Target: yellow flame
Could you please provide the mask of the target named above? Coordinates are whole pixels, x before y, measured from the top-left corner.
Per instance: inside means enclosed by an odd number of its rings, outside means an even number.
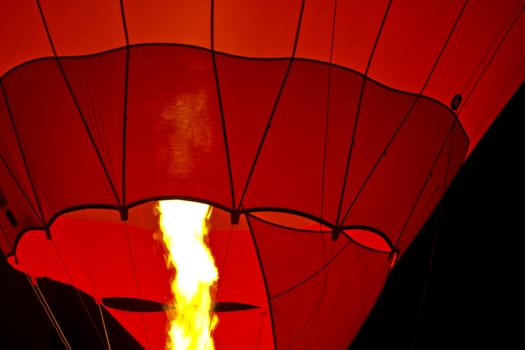
[[[164,242],[169,253],[168,264],[176,269],[175,279],[171,282],[171,287],[175,301],[175,308],[170,313],[170,327],[168,331],[167,349],[186,350],[214,350],[214,344],[211,334],[217,323],[218,318],[212,311],[212,304],[211,289],[218,279],[218,272],[212,254],[205,242],[207,234],[207,221],[211,212],[210,206],[202,203],[184,201],[180,200],[172,200],[168,201],[159,201],[160,223]]]

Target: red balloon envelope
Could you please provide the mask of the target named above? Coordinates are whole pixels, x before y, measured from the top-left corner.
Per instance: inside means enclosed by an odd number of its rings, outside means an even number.
[[[233,0],[211,1],[24,1],[0,4],[0,209],[0,246],[14,267],[36,278],[44,276],[69,284],[93,296],[147,349],[165,348],[167,312],[154,306],[170,303],[169,277],[154,208],[155,201],[178,198],[212,204],[209,241],[220,273],[214,304],[220,321],[213,335],[217,349],[345,349],[350,344],[376,300],[397,257],[404,252],[427,219],[465,159],[524,78],[525,1],[486,2],[444,1],[245,1]]]

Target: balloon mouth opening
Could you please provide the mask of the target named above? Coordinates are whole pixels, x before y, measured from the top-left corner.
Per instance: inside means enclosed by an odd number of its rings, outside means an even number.
[[[331,235],[333,240],[337,240],[341,236],[364,248],[377,252],[397,256],[397,250],[387,234],[373,227],[362,225],[347,226],[340,228],[311,215],[282,208],[259,208],[243,211],[233,211],[212,203],[207,203],[213,208],[211,232],[224,229],[230,230],[234,227],[241,230],[250,230],[248,223],[251,218],[288,230],[312,234]],[[158,213],[155,207],[160,199],[152,199],[124,208],[90,206],[83,208],[73,208],[56,215],[46,227],[40,228],[33,228],[22,232],[17,238],[11,252],[5,255],[12,266],[18,263],[16,250],[19,243],[28,232],[43,231],[48,239],[52,239],[53,227],[56,221],[60,221],[64,218],[70,218],[82,220],[89,220],[96,217],[98,221],[108,222],[116,224],[125,223],[132,226],[143,227],[157,231],[159,227],[158,222]],[[206,203],[195,199],[182,199],[186,201]]]

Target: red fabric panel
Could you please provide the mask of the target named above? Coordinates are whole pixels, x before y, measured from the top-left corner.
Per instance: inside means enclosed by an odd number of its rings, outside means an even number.
[[[343,237],[333,242],[328,234],[307,233],[273,226],[254,218],[250,223],[270,294],[276,342],[279,349],[301,349],[306,347],[316,349],[345,349],[357,332],[381,290],[390,266],[387,254],[374,252],[353,244]],[[286,293],[282,294],[275,294],[286,289]]]
[[[216,58],[219,82],[229,147],[235,196],[238,205],[242,192],[247,181],[249,172],[252,166],[261,140],[269,119],[280,88],[285,75],[285,71],[288,64],[287,60],[250,60],[218,54]]]
[[[316,0],[312,1],[306,1],[305,5],[297,47],[296,57],[303,57],[307,58],[312,57],[325,62],[330,62],[330,57],[332,46],[332,34],[334,30],[334,26],[333,21],[336,1],[332,2],[328,2],[323,0]]]
[[[351,71],[332,68],[331,73],[330,99],[328,109],[329,113],[326,122],[325,154],[326,154],[324,175],[323,218],[334,224],[336,223],[338,211],[343,189],[343,185],[347,160],[347,154],[351,144],[355,126],[362,80],[361,76]],[[354,180],[359,177],[359,172],[352,169],[350,173]],[[387,124],[388,116],[384,116],[384,122]]]
[[[460,21],[449,42],[424,93],[448,104],[456,94],[461,94],[464,99],[459,109],[459,117],[471,141],[471,150],[512,94],[525,79],[525,68],[523,68],[523,39],[525,35],[525,17],[521,13],[521,17],[509,33],[504,45],[498,49],[499,43],[504,37],[514,21],[520,14],[520,9],[524,6],[523,1],[511,0],[493,7],[489,6],[482,2],[469,2]],[[483,75],[482,81],[478,81],[480,75]],[[475,96],[469,97],[473,91]],[[485,72],[488,64],[490,68]]]
[[[451,183],[458,170],[465,159],[465,155],[468,148],[468,144],[463,131],[458,125],[454,125],[447,136],[446,142],[443,146],[438,158],[433,167],[429,176],[426,180],[423,191],[419,197],[406,225],[394,241],[401,255],[407,249],[409,245],[435,209],[437,204],[441,199],[445,191]]]
[[[27,194],[31,204],[36,208],[36,202],[32,191],[31,186],[24,163],[23,157],[20,151],[20,147],[18,143],[17,135],[13,127],[13,122],[11,116],[10,107],[7,105],[3,95],[4,91],[0,86],[0,93],[2,93],[2,97],[0,100],[0,129],[2,132],[2,137],[0,137],[0,153],[2,162],[2,166],[6,166],[6,171],[10,172],[12,177],[11,181],[17,182],[21,189]],[[3,181],[7,182],[7,179]]]
[[[172,195],[204,199],[228,207],[232,206],[223,134],[210,56],[206,52],[184,47],[142,47],[132,49],[130,65],[126,149],[126,174],[127,204],[148,198]],[[299,210],[335,224],[346,164],[345,153],[349,148],[354,120],[348,117],[356,114],[361,78],[350,71],[333,68],[331,74],[330,106],[327,105],[328,66],[312,62],[296,61],[293,66],[280,100],[242,206],[247,208],[269,206]],[[78,104],[95,144],[84,140],[81,150],[71,153],[72,147],[62,151],[68,157],[98,150],[117,194],[121,189],[123,111],[123,71],[116,68],[123,59],[123,50],[89,58],[64,60],[64,68],[75,99],[71,97],[57,67],[52,62],[35,64],[32,69],[39,70],[38,66],[55,67],[52,76],[56,79],[57,97],[68,110],[80,135],[85,134],[74,101]],[[257,61],[219,56],[219,81],[221,85],[230,151],[235,193],[238,203],[276,98],[283,74],[285,61]],[[353,151],[346,197],[350,201],[363,183],[415,98],[368,83],[360,109],[356,145]],[[60,191],[53,191],[53,200],[62,203],[55,211],[89,203],[112,203],[110,199],[89,201],[83,199],[69,202]],[[9,75],[8,83],[24,85],[28,76],[17,72]],[[30,116],[30,111],[19,112],[17,102],[12,100],[16,123]],[[88,166],[84,158],[75,158],[91,171],[103,173],[99,160]],[[108,185],[98,191],[89,191],[90,196],[116,196]],[[22,137],[22,143],[30,148],[37,138]],[[115,74],[109,85],[99,71]],[[233,62],[243,62],[244,70],[234,73]],[[435,119],[439,119],[440,107],[434,103]],[[238,75],[246,77],[246,89],[231,86],[244,86]],[[255,98],[259,81],[263,87],[259,98]],[[42,71],[41,84],[51,84]],[[420,128],[431,130],[425,121]],[[176,56],[179,64],[173,65]],[[189,125],[189,114],[193,119]]]
[[[4,78],[4,86],[31,178],[43,212],[47,220],[63,209],[84,203],[114,204],[116,199],[112,192],[84,125],[56,61],[51,60],[39,61],[15,71]]]
[[[135,339],[138,343],[142,345],[144,349],[150,350],[164,350],[166,347],[166,337],[167,317],[166,313],[134,313],[110,308],[106,308],[116,320],[118,320],[121,324]]]
[[[389,10],[386,21],[370,66],[369,77],[386,85],[403,91],[419,93],[425,81],[431,72],[432,67],[437,59],[441,49],[444,45],[464,2],[460,1],[451,1],[435,3],[413,0],[394,3]]]
[[[160,42],[186,44],[206,48],[210,48],[210,27],[211,9],[209,0],[176,1],[168,0],[136,0],[123,2],[124,9],[130,44],[143,43],[156,43]]]
[[[4,2],[0,13],[0,76],[3,76],[10,69],[22,63],[37,57],[42,57],[51,56],[52,52],[36,2],[31,0],[20,0],[18,1],[10,1],[8,5]]]
[[[0,92],[2,96],[0,100],[0,129],[2,132],[0,139],[0,210],[3,212],[0,214],[1,246],[2,250],[5,254],[12,253],[19,230],[20,226],[24,228],[30,226],[36,227],[42,225],[42,218],[39,218],[39,213],[37,207],[36,202],[20,151],[20,148],[13,128],[9,110],[3,97],[3,89],[0,86]],[[8,212],[12,215],[16,222],[15,226],[8,218]]]
[[[67,267],[63,263],[55,248],[50,240],[46,238],[45,232],[41,230],[31,230],[22,236],[17,245],[16,259],[14,255],[9,257],[9,262],[14,268],[24,272],[31,276],[34,281],[40,277],[48,277],[54,280],[59,281],[70,282],[70,278],[68,275]]]
[[[131,50],[128,95],[128,112],[126,150],[126,197],[128,203],[151,197],[177,196],[203,199],[226,206],[231,206],[231,196],[221,119],[218,105],[215,79],[209,52],[186,47],[152,46],[154,47],[137,47]]]
[[[296,61],[292,68],[248,188],[247,194],[242,204],[246,207],[274,207],[298,210],[323,219],[335,224],[343,185],[348,150],[352,139],[352,129],[355,122],[352,117],[356,115],[361,79],[353,73],[339,69],[332,69],[330,108],[327,105],[328,68],[313,62]],[[346,220],[345,225],[365,225],[388,231],[392,235],[397,234],[417,196],[425,179],[453,121],[453,116],[442,106],[425,99],[418,103],[427,107],[414,109],[398,138],[408,138],[403,141],[395,141],[403,145],[403,164],[397,162],[391,169],[381,168],[386,177],[381,183],[393,192],[390,200],[383,202],[388,213],[374,208],[366,220]],[[394,152],[387,148],[389,142],[416,100],[416,97],[395,92],[373,83],[367,83],[360,108],[355,144],[352,151],[350,168],[345,195],[345,211],[374,171],[375,162],[382,159],[383,151]],[[406,197],[405,204],[391,208],[389,204],[394,198],[401,200]],[[411,175],[428,154],[427,164],[420,169],[423,173]],[[379,224],[373,223],[378,215],[384,218],[384,223]],[[395,173],[399,174],[397,183],[393,183]],[[419,183],[415,179],[406,176],[420,177]],[[356,98],[347,98],[352,92]],[[398,221],[393,227],[391,220]],[[390,159],[401,160],[395,156]],[[414,186],[407,189],[403,186]]]
[[[61,61],[67,79],[71,86],[74,97],[92,135],[116,190],[121,194],[122,188],[122,168],[124,106],[125,80],[125,50],[120,50],[101,55],[84,58],[65,59]]]
[[[256,309],[239,312],[223,313],[219,314],[219,322],[216,329],[213,334],[214,341],[217,349],[224,349],[269,350],[273,350],[273,334],[270,316],[268,308],[263,309]]]
[[[518,0],[509,0],[502,6],[487,6],[481,2],[473,2],[468,4],[437,66],[424,92],[433,96],[446,103],[451,101],[454,95],[459,93],[465,96],[475,83],[493,53],[497,48],[497,39],[501,39],[511,19],[518,14],[519,6],[522,1]],[[517,50],[520,45],[515,46]]]
[[[216,293],[217,300],[228,301],[234,301],[258,306],[261,313],[267,306],[267,297],[264,283],[251,236],[243,216],[240,225],[235,225],[229,224],[221,228],[217,222],[227,217],[229,221],[229,215],[215,208],[212,213],[212,221],[210,225],[209,244],[219,271],[220,278]]]
[[[278,348],[291,349],[346,349],[354,338],[380,293],[388,273],[390,264],[385,254],[372,253],[354,245],[350,245],[329,266],[324,272],[317,275],[312,279],[291,292],[272,300],[272,310],[274,317],[275,336],[277,340]]]
[[[88,54],[107,50],[125,45],[125,39],[119,1],[93,0],[59,1],[41,0],[40,2],[47,27],[58,56]]]
[[[270,298],[274,297],[301,283],[319,271],[322,267],[342,250],[348,243],[347,238],[333,241],[329,232],[325,234],[284,228],[267,223],[256,218],[249,220],[264,271],[266,284]]]
[[[363,188],[353,204],[354,197],[347,194],[345,198],[344,213],[348,213],[344,225],[362,225],[371,226],[383,232],[395,242],[421,193],[438,157],[448,159],[449,151],[444,146],[452,126],[455,122],[454,116],[445,109],[426,99],[419,99],[415,106],[388,148],[384,148],[385,154],[379,157],[371,153],[360,159],[367,159],[380,160],[376,168],[364,168],[371,177],[365,182],[353,182],[350,176],[350,190],[357,188]],[[373,147],[367,143],[378,128],[372,124],[367,125],[365,113],[362,128],[358,128],[356,140],[356,152],[366,151]],[[362,170],[357,158],[355,163],[351,163],[350,168],[358,171]],[[464,155],[465,148],[457,148],[453,151]],[[384,142],[394,136],[394,133],[385,135]],[[454,172],[456,168],[448,170]]]
[[[374,172],[374,167],[378,159],[380,159],[389,141],[405,116],[414,100],[414,96],[397,93],[374,83],[367,82],[364,87],[364,91],[360,105],[353,114],[352,119],[358,117],[355,134],[353,141],[351,130],[339,129],[339,125],[334,122],[330,135],[332,139],[342,137],[346,138],[346,144],[340,149],[331,149],[330,158],[339,157],[339,169],[333,169],[337,174],[341,174],[341,180],[331,196],[326,202],[327,212],[332,214],[335,222],[342,191],[344,190],[345,200],[342,213],[357,196],[360,189],[370,173]],[[343,189],[343,182],[352,140],[354,143],[350,156],[350,162],[348,170],[348,176],[345,189]],[[359,88],[353,88],[356,93],[352,99],[359,103]],[[347,224],[369,225],[365,222],[347,222]],[[360,87],[361,82],[355,81]],[[385,182],[386,187],[390,182]],[[335,164],[337,160],[331,162]],[[408,173],[410,169],[405,169]],[[404,171],[402,168],[397,170]]]
[[[380,26],[389,1],[388,0],[378,1],[372,1],[350,0],[350,1],[337,1],[337,13],[335,27],[333,55],[333,63],[347,67],[357,71],[357,72],[364,73],[377,36],[379,32]]]
[[[256,309],[237,312],[228,312],[218,313],[219,322],[213,336],[217,349],[273,349],[273,336],[272,325],[265,286],[255,247],[244,216],[242,216],[239,225],[231,225],[229,214],[217,209],[213,209],[210,223],[209,244],[219,271],[219,280],[217,288],[216,301],[231,301],[244,303],[257,306]]]
[[[320,205],[321,201],[323,146],[325,141],[326,95],[328,73],[327,66],[306,62],[296,62],[293,66],[272,122],[271,127],[260,155],[243,204],[244,207],[270,206],[284,208],[291,208],[318,216],[321,211]]]
[[[215,50],[243,56],[256,57],[291,57],[295,36],[298,26],[301,4],[301,0],[291,0],[287,1],[275,0],[269,0],[254,2],[248,2],[243,0],[215,1],[214,20],[215,25],[214,30]]]

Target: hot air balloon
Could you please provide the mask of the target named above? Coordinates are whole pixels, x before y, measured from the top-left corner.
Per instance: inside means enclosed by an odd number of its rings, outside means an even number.
[[[101,308],[110,313],[145,349],[165,349],[169,312],[174,308],[169,280],[180,273],[166,264],[166,246],[159,237],[158,201],[182,200],[211,206],[206,239],[218,271],[210,309],[219,319],[212,338],[217,349],[347,349],[378,297],[393,266],[413,240],[445,192],[457,172],[506,102],[524,80],[525,1],[487,2],[449,1],[297,1],[32,1],[3,1],[0,13],[0,209],[0,247],[13,267],[28,274],[36,287],[42,276],[70,285],[92,296]]]

